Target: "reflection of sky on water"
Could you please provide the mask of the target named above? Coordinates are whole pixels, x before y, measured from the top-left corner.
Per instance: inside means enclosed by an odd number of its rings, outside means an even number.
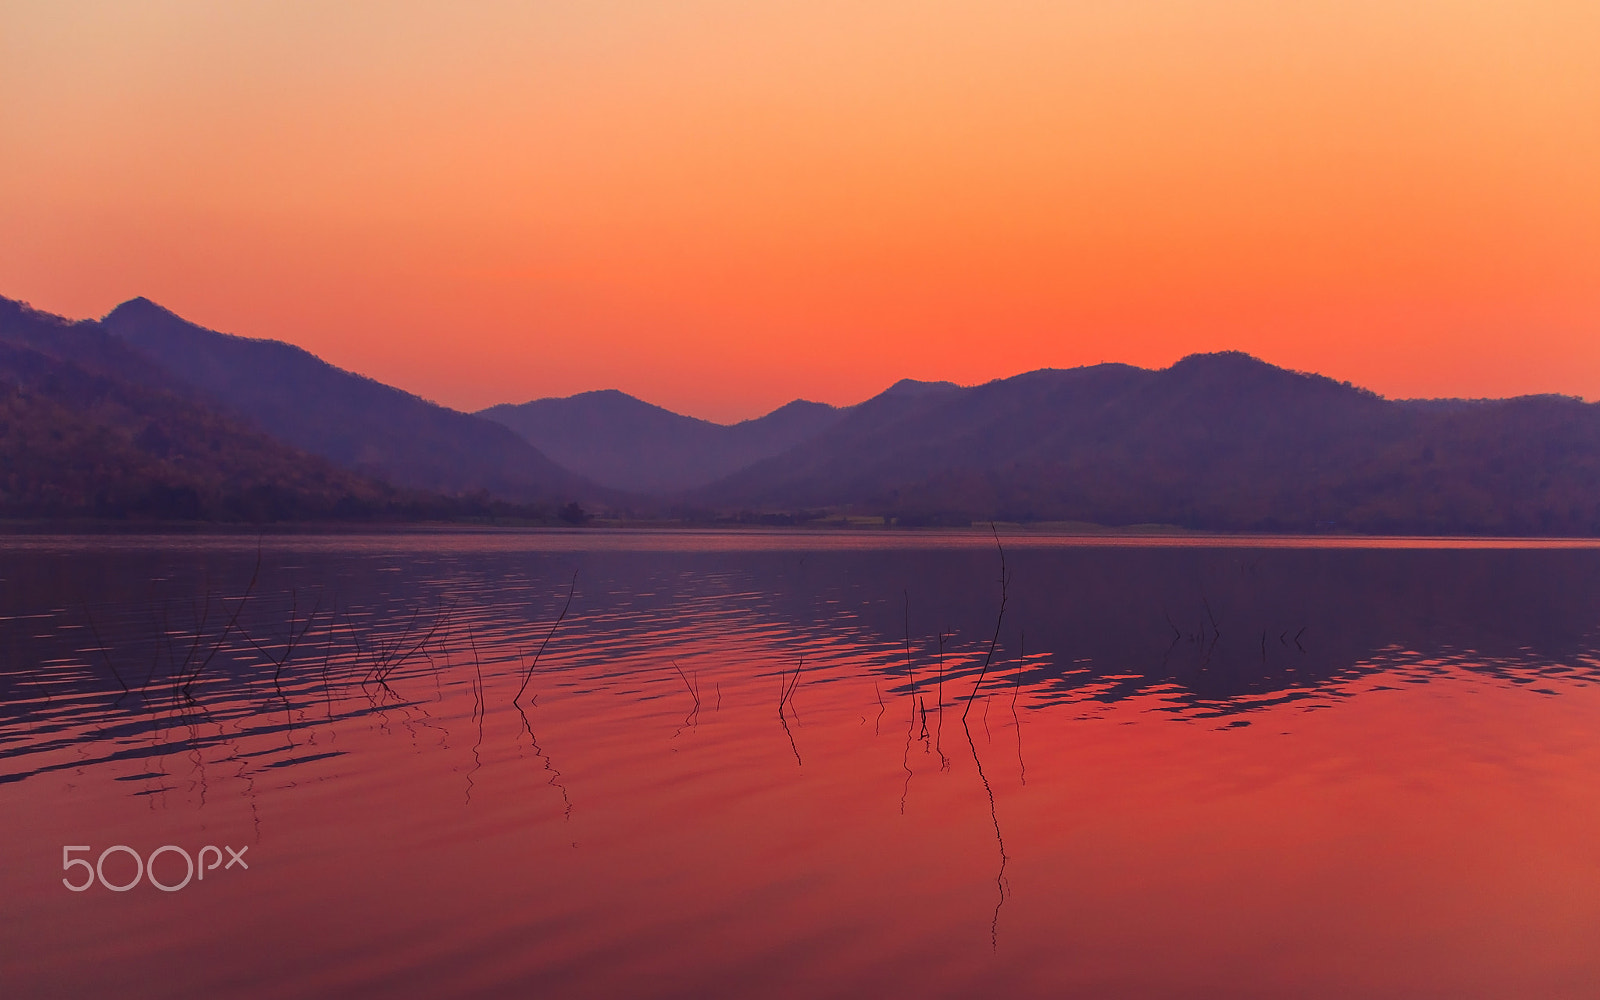
[[[1217,923],[1178,948],[1192,975],[1216,974],[1286,911],[1320,924],[1303,906],[1331,907],[1381,940],[1375,907],[1409,907],[1424,956],[1462,945],[1427,893],[1449,894],[1442,865],[1540,846],[1525,892],[1587,870],[1588,788],[1600,746],[1577,721],[1595,704],[1600,551],[1584,548],[1072,546],[1007,539],[1007,612],[986,671],[1000,593],[993,540],[870,549],[853,544],[694,547],[694,539],[532,548],[526,535],[279,539],[255,539],[72,547],[55,540],[12,545],[2,565],[0,792],[39,818],[13,824],[33,867],[7,887],[44,930],[86,917],[53,893],[52,852],[95,827],[147,848],[221,827],[276,861],[278,874],[220,889],[267,916],[221,918],[235,930],[312,905],[354,920],[314,941],[279,927],[291,957],[274,975],[317,991],[343,976],[369,987],[396,974],[380,958],[395,938],[457,921],[406,961],[401,994],[460,984],[465,961],[491,984],[533,984],[575,996],[602,986],[651,996],[703,987],[748,992],[789,968],[788,990],[841,981],[889,995],[997,988],[1046,995],[1071,975],[1043,943],[1076,932],[1101,950],[1075,960],[1105,988],[1143,982],[1146,995],[1188,995],[1126,951],[1150,931],[1127,922],[1139,906]],[[458,885],[429,881],[387,911],[329,870],[335,842],[356,871],[450,853]],[[1492,805],[1567,831],[1570,841],[1484,822],[1451,853],[1417,868],[1418,839],[1462,840],[1455,826]],[[1327,953],[1314,940],[1289,947],[1302,964],[1244,963],[1238,983],[1288,984]],[[171,942],[134,927],[148,900],[91,917],[161,953]],[[1360,883],[1408,864],[1415,869],[1363,901],[1344,897],[1337,874]],[[239,957],[193,973],[208,989],[260,969]],[[1065,898],[1094,902],[1103,920],[1059,909]],[[1494,882],[1512,913],[1523,903],[1513,880]],[[1566,918],[1591,922],[1600,910],[1567,900]],[[199,900],[173,896],[207,921],[219,918]],[[575,571],[571,611],[551,635]],[[1542,970],[1502,967],[1515,983]]]
[[[306,633],[293,658],[291,690],[313,683],[306,665],[404,658],[410,670],[428,626],[472,633],[482,642],[491,673],[538,637],[555,617],[574,571],[583,585],[547,671],[586,671],[587,683],[629,692],[628,671],[604,668],[619,653],[659,649],[709,630],[784,637],[826,677],[828,663],[806,649],[843,642],[872,662],[890,690],[904,684],[900,647],[909,638],[914,660],[933,660],[942,634],[949,675],[974,673],[987,647],[999,599],[997,552],[963,535],[949,548],[795,550],[795,535],[769,550],[509,551],[483,547],[497,536],[466,536],[458,552],[449,536],[400,537],[343,545],[336,539],[265,539],[259,579],[240,608],[256,559],[253,539],[155,549],[122,538],[94,553],[38,543],[7,554],[0,592],[8,612],[0,625],[5,661],[0,690],[14,710],[53,686],[59,694],[120,690],[118,678],[149,694],[212,657],[201,672],[210,686],[258,682],[260,668],[282,658],[291,622]],[[1025,643],[1027,704],[1115,699],[1155,689],[1185,711],[1226,712],[1281,700],[1337,694],[1339,679],[1384,670],[1420,680],[1433,671],[1469,667],[1530,685],[1540,676],[1592,676],[1600,610],[1600,552],[1587,548],[1356,548],[1049,545],[1008,538],[1012,585],[995,668],[1014,682]],[[241,618],[219,641],[236,610]]]

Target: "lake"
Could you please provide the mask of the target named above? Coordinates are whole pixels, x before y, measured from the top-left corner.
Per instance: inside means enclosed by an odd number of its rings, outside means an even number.
[[[1046,536],[979,532],[438,532],[360,535],[10,536],[0,540],[0,986],[4,996],[1069,997],[1593,997],[1600,992],[1600,551],[1587,542]]]

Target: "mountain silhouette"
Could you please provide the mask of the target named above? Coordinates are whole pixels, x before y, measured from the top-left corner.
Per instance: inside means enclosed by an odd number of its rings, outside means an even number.
[[[391,488],[337,468],[333,464],[288,446],[173,391],[175,380],[91,321],[73,323],[0,298],[0,513],[14,517],[90,516],[108,518],[134,516],[170,519],[269,520],[364,516],[402,499]],[[121,377],[132,373],[143,385]]]
[[[103,328],[143,354],[210,404],[240,418],[282,442],[326,458],[343,467],[404,487],[450,495],[483,492],[513,502],[587,499],[604,492],[557,465],[525,440],[493,421],[452,410],[361,375],[340,369],[291,344],[218,333],[193,324],[143,297],[120,304],[100,322]]]
[[[798,400],[758,419],[727,426],[683,416],[612,390],[461,413],[333,366],[292,345],[207,331],[142,298],[122,304],[102,321],[67,321],[0,298],[0,513],[9,516],[137,516],[253,519],[492,516],[512,502],[579,522],[587,515],[573,500],[647,516],[786,523],[833,514],[872,515],[905,526],[1006,521],[1176,525],[1199,530],[1600,536],[1600,406],[1557,395],[1487,400],[1392,400],[1326,377],[1282,369],[1239,352],[1193,355],[1159,371],[1118,364],[1032,372],[975,386],[901,380],[868,401],[842,408]]]
[[[478,415],[505,425],[561,465],[600,484],[622,490],[670,495],[705,485],[760,460],[785,451],[837,422],[842,411],[828,405],[798,399],[761,417],[728,426],[677,414],[616,390],[598,390],[563,398],[538,399],[518,405],[502,404],[480,411]]]
[[[965,523],[971,520],[1081,521],[1112,525],[1163,523],[1201,529],[1526,534],[1600,534],[1600,406],[1553,395],[1477,401],[1392,401],[1327,377],[1283,370],[1237,351],[1191,356],[1159,372],[1114,364],[1063,370],[1041,370],[968,388],[912,393],[892,389],[850,409],[836,424],[781,455],[757,463],[695,492],[702,504],[768,509],[824,508],[883,514],[904,524]]]

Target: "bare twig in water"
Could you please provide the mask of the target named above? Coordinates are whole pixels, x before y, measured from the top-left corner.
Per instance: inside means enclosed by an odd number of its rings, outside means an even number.
[[[242,610],[248,601],[258,580],[262,559],[262,551],[258,544],[258,553],[252,576],[243,595],[235,607],[232,615],[207,655],[184,680],[181,689],[186,696],[190,694],[191,687],[220,650],[230,632],[235,629]]]
[[[298,635],[294,634],[291,627],[290,640],[283,656],[279,659],[274,675],[274,684],[281,689],[280,679],[283,669],[292,658],[295,647],[306,636],[320,611],[321,598],[319,597]]]
[[[998,641],[1008,600],[1009,577],[1003,547],[1000,542],[996,528],[991,521],[991,529],[994,534],[1001,565],[1000,583],[1001,591],[1001,599],[994,632],[978,679],[968,697],[962,716],[964,724],[970,710],[973,700],[980,689],[992,660]]]
[[[1016,731],[1020,778],[1022,785],[1026,786],[1026,769],[1023,757],[1020,721],[1017,711],[1017,699],[1020,692],[1021,679],[1023,671],[1026,667],[1025,631],[1019,633],[1019,666],[1011,704],[1011,709]]]
[[[942,771],[948,771],[951,766],[950,758],[942,752],[942,723],[944,707],[944,701],[942,693],[942,686],[944,674],[944,653],[948,635],[941,629],[938,638],[938,657],[937,706],[935,748],[940,758]]]
[[[83,611],[91,632],[96,642],[97,646],[113,676],[123,691],[124,695],[128,694],[130,690],[112,661],[106,648],[98,632],[86,601],[82,601]]]
[[[355,658],[351,665],[358,668],[366,652],[361,643],[360,638],[350,614],[350,609],[347,605],[343,615],[345,626],[345,633],[355,653]]]
[[[698,674],[695,675],[695,680],[692,684],[689,677],[674,658],[671,662],[684,684],[693,701],[693,705],[690,711],[686,716],[683,724],[673,735],[674,740],[686,728],[697,725],[698,717],[701,707],[701,700],[698,688]]]
[[[188,675],[190,666],[194,662],[208,622],[212,595],[208,584],[203,607],[197,609],[191,601],[191,606],[195,617],[198,621],[190,648],[183,662],[173,673],[175,695],[179,686],[180,680]]]
[[[476,676],[476,689],[478,696],[475,712],[481,718],[483,711],[483,702],[482,698],[483,684],[481,672],[481,662],[475,642],[475,636],[469,624],[467,630],[469,645],[472,651]]]
[[[785,705],[791,703],[794,692],[798,685],[803,664],[803,657],[798,665],[792,681],[788,679],[785,673],[780,672],[780,699],[778,705],[778,715],[781,724],[788,738],[798,766],[804,766],[792,733],[785,716]]]
[[[335,631],[339,615],[336,594],[332,604],[326,635],[323,640],[324,657],[321,669],[321,674],[324,684],[325,705],[328,712],[329,720],[332,721],[331,700],[331,684],[329,673]]]
[[[693,684],[687,675],[675,659],[672,659],[672,663],[676,671],[685,684],[686,689],[693,699],[696,710],[700,707],[701,700],[698,688],[697,675]]]
[[[281,674],[285,665],[289,662],[296,646],[310,629],[320,610],[320,596],[303,626],[298,628],[298,611],[297,592],[292,590],[291,618],[285,648],[281,656],[275,657],[264,648],[241,626],[239,630],[249,644],[255,648],[275,668],[273,679],[275,687],[281,696]]]
[[[396,640],[384,651],[375,648],[374,662],[372,667],[363,679],[363,683],[374,680],[381,685],[385,683],[389,665],[411,634],[421,613],[422,608],[420,606],[415,609],[404,630]]]
[[[917,714],[917,699],[909,638],[909,594],[905,591],[905,643],[906,665],[910,688],[909,695],[911,706],[911,714],[908,723],[903,751],[902,766],[905,773],[900,809],[901,815],[905,813],[910,783],[915,772],[909,765],[909,751],[913,736]]]
[[[473,683],[474,700],[474,710],[473,715],[477,723],[477,740],[472,749],[475,764],[466,775],[465,802],[470,805],[472,790],[475,784],[473,774],[483,766],[480,751],[484,738],[484,720],[485,714],[483,686],[480,662],[473,633],[469,624],[468,629],[469,643],[473,653],[476,679]]]
[[[387,677],[425,647],[431,641],[442,625],[448,622],[450,609],[441,605],[436,613],[433,625],[422,639],[396,657],[394,653],[400,646],[394,648],[377,673],[376,681],[381,684],[385,683]],[[409,624],[407,634],[411,631]],[[416,615],[414,612],[413,623]]]
[[[532,664],[527,668],[517,694],[513,699],[513,703],[520,699],[530,681],[539,659],[559,625],[566,615],[572,602],[575,591],[577,572],[575,569],[568,594],[562,610],[535,654]]]
[[[799,683],[804,661],[802,657],[798,663],[794,676],[788,683],[780,701],[780,708],[787,704],[790,712],[796,714],[793,705],[793,695]]]
[[[915,712],[915,700],[917,692],[910,645],[909,620],[909,594],[907,589],[904,593],[905,602],[904,607],[904,640],[906,659],[906,665],[914,716]]]
[[[164,640],[167,646],[170,667],[172,660],[172,654],[169,630],[170,622],[168,601],[163,599],[162,614],[162,628],[153,646],[152,664],[145,680],[139,690],[143,693],[152,681],[159,664],[161,645]]]

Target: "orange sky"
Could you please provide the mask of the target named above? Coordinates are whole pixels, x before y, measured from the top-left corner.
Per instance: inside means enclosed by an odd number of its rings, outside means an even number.
[[[904,376],[974,382],[1036,368],[1118,360],[1159,367],[1191,351],[1236,348],[1398,395],[1499,395],[1550,390],[1600,398],[1600,6],[1592,0],[1038,0],[772,0],[492,3],[84,3],[5,0],[0,22],[0,294],[71,316],[97,315],[140,293],[215,329],[293,341],[337,363],[463,409],[611,386],[691,414],[732,421],[798,396],[851,403]]]

